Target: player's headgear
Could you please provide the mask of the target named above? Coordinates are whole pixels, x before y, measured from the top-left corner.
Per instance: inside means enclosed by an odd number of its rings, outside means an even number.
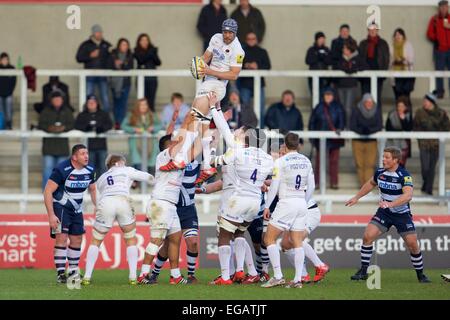
[[[230,19],[226,19],[222,24],[222,32],[224,31],[228,31],[232,32],[236,34],[238,30],[238,26],[237,22],[233,19],[229,18]]]

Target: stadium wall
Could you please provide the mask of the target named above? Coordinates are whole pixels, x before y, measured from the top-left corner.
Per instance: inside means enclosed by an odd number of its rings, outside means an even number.
[[[80,43],[89,37],[91,25],[98,23],[102,25],[106,39],[114,45],[120,37],[127,37],[131,42],[133,48],[138,34],[146,31],[159,50],[162,61],[161,69],[186,69],[192,56],[201,53],[202,42],[196,30],[196,22],[201,5],[174,5],[116,4],[103,5],[95,4],[81,4],[81,30],[70,30],[66,28],[67,5],[55,4],[0,4],[0,51],[8,51],[15,65],[20,54],[25,65],[48,69],[76,69],[82,66],[75,61],[76,51]],[[307,49],[313,42],[314,34],[318,29],[326,33],[328,46],[338,32],[339,24],[350,23],[352,36],[359,40],[366,36],[365,22],[368,17],[365,6],[313,6],[261,5],[260,8],[266,20],[267,30],[263,46],[269,50],[273,68],[278,70],[307,69],[304,60]],[[381,36],[390,42],[393,31],[396,27],[403,27],[416,52],[416,70],[433,70],[432,55],[432,45],[425,37],[428,20],[436,11],[436,6],[381,6]],[[188,78],[176,79],[167,78],[160,79],[157,99],[159,103],[167,102],[172,92],[181,91],[188,99],[192,98],[194,91],[194,81]],[[298,97],[309,97],[306,80],[281,78],[272,78],[267,81],[268,87],[266,96],[277,99],[285,88],[292,88]],[[422,97],[428,90],[428,80],[422,78],[416,82],[416,90],[412,97]],[[77,95],[78,85],[74,78],[62,78],[70,85],[72,97]],[[47,78],[38,78],[38,91],[31,95],[30,101],[40,100],[40,88]],[[385,81],[384,96],[392,97],[389,81]],[[236,6],[227,6],[227,10],[230,14]],[[16,88],[15,95],[20,92]]]

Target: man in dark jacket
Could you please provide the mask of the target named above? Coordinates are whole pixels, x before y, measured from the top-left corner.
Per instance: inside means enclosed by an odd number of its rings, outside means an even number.
[[[342,55],[342,51],[344,44],[344,42],[348,41],[352,41],[357,42],[351,37],[350,32],[350,26],[347,24],[342,24],[340,27],[339,32],[339,36],[336,38],[332,40],[331,47],[331,51],[332,61],[333,65],[337,63],[340,59]]]
[[[256,34],[258,42],[262,42],[265,32],[266,27],[264,18],[260,10],[251,5],[248,0],[240,0],[239,5],[231,14],[231,18],[237,21],[239,28],[238,27],[237,37],[241,43],[245,41],[246,36],[249,32],[253,32]]]
[[[110,115],[101,109],[99,104],[95,95],[89,95],[85,104],[84,109],[77,117],[75,123],[75,129],[86,132],[90,132],[103,133],[112,129],[113,125]],[[107,154],[107,143],[106,138],[88,138],[89,161],[94,165],[96,172],[96,176],[98,177],[105,172],[105,161]]]
[[[4,126],[0,122],[0,128],[4,127],[7,129],[12,129],[12,124],[13,102],[13,92],[15,88],[16,84],[16,76],[5,76],[0,78],[0,112],[3,113],[4,122]],[[0,56],[0,70],[9,69],[14,69],[14,66],[10,65],[9,56],[7,53],[3,52]]]
[[[390,61],[390,57],[389,46],[387,42],[378,35],[378,26],[374,23],[368,27],[368,37],[360,42],[359,49],[359,53],[366,63],[369,70],[388,70]],[[385,78],[378,78],[377,84],[378,92],[377,97],[377,101],[378,107],[382,107],[381,99],[382,93],[382,88]],[[365,78],[362,82],[362,93],[369,93],[371,88],[370,87],[370,78]]]
[[[231,90],[229,94],[229,108],[231,108],[232,112],[231,118],[228,121],[230,128],[235,129],[245,126],[257,127],[258,123],[257,118],[252,106],[240,102],[239,92],[236,90]]]
[[[310,118],[308,128],[311,131],[334,131],[338,133],[344,129],[345,123],[344,110],[342,106],[335,98],[335,91],[329,87],[324,90],[323,100],[314,108]],[[331,189],[338,189],[339,150],[344,144],[344,139],[327,139],[327,156],[329,163],[330,185]],[[316,150],[315,165],[315,175],[316,185],[319,185],[320,181],[320,148],[318,139],[313,139],[313,143]]]
[[[438,8],[438,13],[430,18],[428,25],[427,34],[428,39],[433,42],[434,46],[433,50],[434,56],[435,70],[443,71],[446,69],[450,70],[450,19],[448,1],[439,1]],[[437,97],[441,99],[444,95],[444,87],[442,78],[436,78]],[[449,80],[449,87],[450,85],[450,78]]]
[[[308,50],[305,59],[305,63],[309,66],[309,70],[328,70],[332,62],[331,56],[329,48],[325,44],[326,39],[324,32],[317,32],[315,35],[315,41],[313,45]],[[329,78],[320,78],[320,93],[322,94],[324,88],[329,85]],[[312,78],[308,78],[308,83],[310,91],[312,92]]]
[[[62,95],[64,99],[66,105],[74,111],[74,110],[70,103],[70,98],[69,89],[68,85],[60,81],[58,76],[49,76],[49,82],[45,84],[42,88],[42,99],[43,99],[41,103],[35,103],[34,108],[37,113],[41,113],[45,106],[50,105],[50,100],[51,94],[55,91],[59,91]]]
[[[271,62],[267,51],[259,46],[257,36],[254,32],[249,32],[246,37],[246,45],[244,46],[245,56],[243,63],[243,69],[248,70],[267,70],[271,69]],[[253,77],[239,77],[237,84],[240,94],[241,99],[243,104],[247,105],[251,105],[251,100],[254,96],[254,81]],[[261,118],[263,119],[265,107],[265,79],[261,77],[260,102],[261,100],[260,109]]]
[[[359,54],[357,50],[357,45],[355,41],[351,39],[344,42],[341,55],[333,67],[336,70],[341,70],[348,74],[352,74],[366,69],[367,67],[364,59]],[[352,111],[355,106],[356,99],[358,92],[358,78],[352,77],[346,78],[335,78],[335,85],[338,91],[339,99],[345,111],[345,126],[348,128]]]
[[[90,38],[82,43],[78,49],[76,57],[77,62],[83,63],[85,69],[110,69],[111,65],[110,48],[111,44],[103,39],[103,32],[102,27],[96,24],[91,28],[92,34]],[[87,77],[86,82],[86,90],[88,95],[94,94],[95,86],[97,86],[100,93],[102,103],[104,110],[108,112],[110,108],[109,98],[108,94],[109,92],[108,88],[107,77]]]
[[[64,103],[63,95],[57,91],[51,94],[50,105],[46,106],[39,116],[39,122],[38,127],[39,129],[49,133],[61,133],[71,131],[74,127],[74,118],[71,110]],[[42,147],[43,159],[43,171],[42,188],[44,189],[54,167],[69,156],[69,142],[68,138],[44,138]]]
[[[413,121],[413,131],[450,131],[450,122],[447,112],[437,106],[436,101],[437,98],[432,94],[428,93],[424,98],[422,108],[416,111]],[[435,139],[423,139],[418,140],[419,144],[422,176],[422,186],[421,191],[432,196],[435,174],[435,170],[439,154],[439,140]]]
[[[204,45],[204,50],[208,49],[209,42],[211,38],[214,34],[222,32],[222,24],[227,18],[227,12],[225,8],[222,4],[222,0],[211,0],[209,4],[204,6],[201,11],[197,23],[197,29],[200,33],[202,37]]]
[[[300,131],[304,128],[302,116],[301,112],[297,108],[295,104],[295,98],[294,93],[290,90],[285,90],[282,95],[282,102],[276,103],[269,107],[265,117],[265,125],[269,130],[277,129],[283,132],[296,131]]]
[[[370,93],[366,93],[358,104],[356,108],[353,109],[350,122],[350,130],[362,135],[369,135],[381,131],[383,126],[381,109],[375,102]],[[373,175],[377,161],[377,139],[354,139],[352,142],[352,146],[357,172],[361,186],[365,184]]]

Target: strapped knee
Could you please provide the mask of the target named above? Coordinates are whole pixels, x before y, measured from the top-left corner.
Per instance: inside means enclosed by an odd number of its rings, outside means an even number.
[[[103,241],[105,237],[107,232],[106,233],[102,233],[98,231],[94,228],[93,229],[92,234],[93,238],[99,241]]]
[[[123,235],[124,239],[126,239],[126,240],[134,238],[136,235],[136,229],[134,229],[128,232],[124,232]]]
[[[183,234],[184,238],[197,237],[198,235],[198,230],[193,228],[192,229],[188,229],[183,232]]]
[[[152,228],[150,234],[151,234],[151,238],[154,238],[165,239],[168,231],[167,229],[156,229]]]
[[[238,226],[231,223],[222,217],[221,218],[219,222],[219,227],[225,230],[234,234],[235,232],[238,228]]]

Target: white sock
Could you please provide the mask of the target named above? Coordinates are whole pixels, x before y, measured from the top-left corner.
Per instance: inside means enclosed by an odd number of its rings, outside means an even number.
[[[249,276],[255,276],[258,274],[256,270],[252,254],[252,251],[250,246],[246,240],[245,243],[245,262]],[[243,238],[244,240],[246,239],[244,238]]]
[[[184,161],[186,164],[190,162],[188,159],[188,155],[192,145],[195,139],[198,134],[198,132],[196,132],[186,131],[186,134],[184,138],[183,144],[180,150],[176,155],[174,160],[176,161],[174,162],[179,162]]]
[[[230,254],[229,269],[229,273],[230,275],[234,274],[236,270],[235,265],[235,245],[234,241],[231,240],[230,243]]]
[[[138,249],[136,245],[131,246],[127,247],[127,258],[129,269],[129,279],[135,280],[136,278],[137,269],[138,253]]]
[[[284,252],[286,255],[288,259],[288,260],[293,267],[295,268],[295,254],[294,249],[289,249]]]
[[[306,277],[308,274],[306,263],[306,259],[304,259],[304,263],[302,271],[302,277]]]
[[[88,249],[87,256],[86,266],[84,278],[90,279],[92,275],[95,264],[98,257],[99,251],[99,247],[96,246],[91,244]]]
[[[211,164],[210,166],[211,160],[211,151],[210,144],[212,140],[212,136],[210,136],[202,138],[201,143],[202,143],[203,161],[203,170],[207,170],[211,168]]]
[[[305,252],[302,246],[298,248],[294,248],[295,256],[295,273],[294,282],[298,282],[301,281],[302,272],[305,259]]]
[[[223,280],[229,280],[230,278],[230,268],[229,270],[230,265],[231,247],[227,245],[223,246],[219,246],[218,250],[219,254],[219,258],[221,270],[221,275]]]
[[[170,273],[173,278],[177,278],[181,276],[180,269],[178,268],[174,268],[176,269],[172,269],[171,268]]]
[[[276,244],[272,244],[267,247],[267,249],[274,273],[274,278],[279,279],[283,278],[283,275],[281,269],[280,258],[280,254],[278,248]]]
[[[236,266],[236,271],[243,271],[244,269],[245,253],[245,245],[246,241],[243,237],[239,237],[235,239],[235,246]]]
[[[313,248],[312,247],[312,246],[305,242],[304,241],[303,246],[305,253],[306,256],[314,265],[316,267],[320,266],[324,264],[320,259]]]
[[[141,271],[140,276],[144,276],[142,275],[149,273],[150,271],[150,267],[152,267],[148,264],[143,264],[141,268]]]

